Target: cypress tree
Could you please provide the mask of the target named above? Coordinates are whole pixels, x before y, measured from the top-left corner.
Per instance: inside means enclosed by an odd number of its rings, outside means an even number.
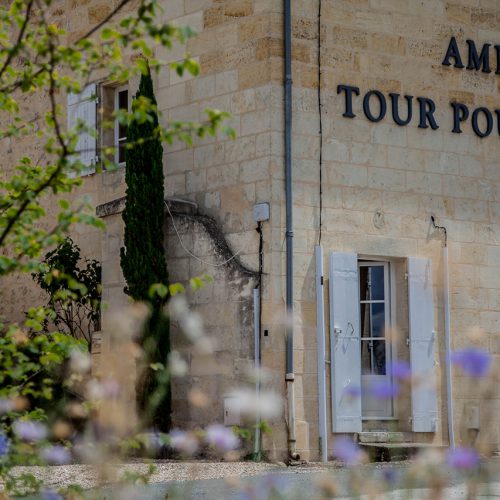
[[[162,371],[156,372],[150,368],[150,364],[159,363],[166,365],[170,349],[169,322],[162,309],[168,297],[150,297],[150,287],[154,284],[168,285],[168,273],[165,259],[164,242],[164,193],[163,152],[162,144],[157,135],[158,119],[151,75],[149,71],[141,77],[139,89],[132,103],[132,110],[144,110],[143,103],[149,101],[152,106],[145,112],[139,112],[140,117],[134,117],[129,123],[127,132],[126,167],[126,206],[122,216],[124,221],[124,245],[120,252],[122,270],[127,284],[124,291],[134,300],[150,304],[151,313],[142,333],[141,344],[143,349],[144,365],[138,374],[136,390],[139,415],[145,427],[151,427],[165,432],[170,426],[171,399],[169,382]]]

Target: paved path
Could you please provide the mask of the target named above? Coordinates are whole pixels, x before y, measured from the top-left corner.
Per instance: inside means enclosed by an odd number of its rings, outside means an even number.
[[[128,491],[135,500],[185,499],[200,500],[264,500],[269,497],[273,499],[300,500],[333,498],[334,488],[338,496],[334,498],[371,500],[375,498],[393,500],[428,499],[433,497],[433,493],[430,489],[418,488],[405,490],[400,478],[410,465],[401,464],[371,464],[356,469],[354,479],[351,469],[327,469],[320,467],[276,468],[270,473],[244,478],[225,478],[179,481],[151,484],[134,492]],[[477,485],[477,499],[500,499],[500,463],[489,464],[490,483]],[[447,486],[443,491],[443,500],[466,500],[468,490],[463,478],[458,474],[447,473]],[[385,482],[388,488],[375,497],[366,495],[354,497],[348,496],[351,483],[368,485],[368,491],[374,493],[385,477],[391,479],[392,484]],[[124,498],[127,494],[120,491],[114,498]],[[269,496],[270,491],[274,487],[279,496]],[[322,490],[331,491],[328,496],[322,496]]]

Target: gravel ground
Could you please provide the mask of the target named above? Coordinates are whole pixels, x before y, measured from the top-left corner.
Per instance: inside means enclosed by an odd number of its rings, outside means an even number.
[[[298,484],[305,483],[309,489],[311,477],[321,477],[320,473],[334,469],[341,469],[336,477],[343,477],[348,471],[335,460],[327,463],[306,463],[288,468],[282,463],[227,462],[158,460],[154,462],[157,470],[150,480],[152,492],[157,488],[163,492],[157,498],[164,498],[164,486],[157,483],[178,482],[190,481],[191,486],[198,484],[203,491],[206,484],[212,486],[218,483],[205,480],[218,479],[231,479],[220,487],[225,491],[226,487],[234,482],[232,478],[250,478],[271,473],[276,476],[286,477]],[[56,489],[76,483],[85,489],[91,488],[103,483],[98,480],[102,468],[86,465],[65,465],[63,466],[37,467],[18,467],[14,469],[16,474],[31,473],[43,481],[47,487]],[[367,477],[384,469],[406,469],[412,461],[401,461],[386,463],[373,463],[362,466],[357,471],[362,472],[366,468]],[[141,473],[147,472],[149,464],[138,461],[133,463],[110,465],[113,470],[119,478],[126,472]],[[500,459],[489,459],[487,467],[491,467],[492,477],[499,477],[500,465]],[[457,490],[457,495],[448,498],[462,498]],[[497,493],[499,493],[500,483],[496,483]],[[396,496],[386,498],[400,498]],[[464,488],[455,485],[456,488]]]
[[[154,483],[172,481],[183,481],[203,479],[215,479],[233,477],[253,476],[282,469],[284,464],[257,463],[251,462],[214,462],[198,461],[194,462],[168,461],[155,461],[154,463],[157,469],[156,473],[151,477],[150,482]],[[77,484],[85,489],[95,487],[99,482],[99,469],[89,465],[65,465],[41,467],[36,466],[26,467],[16,467],[13,471],[16,475],[24,473],[30,473],[44,482],[46,486],[56,489],[72,484]],[[113,465],[113,469],[121,476],[125,472],[146,473],[149,465],[145,463],[129,463],[125,464]]]

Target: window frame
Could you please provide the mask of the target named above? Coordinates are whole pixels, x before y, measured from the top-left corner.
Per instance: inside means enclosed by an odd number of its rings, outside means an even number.
[[[358,255],[358,294],[357,298],[359,306],[360,322],[360,358],[363,339],[361,329],[361,297],[359,289],[360,283],[360,267],[366,267],[376,265],[384,266],[384,293],[386,294],[384,302],[388,310],[385,315],[386,319],[386,327],[390,332],[396,325],[397,296],[395,292],[396,290],[395,261],[390,258],[386,258],[375,256],[370,256]],[[393,334],[385,338],[386,346],[386,376],[393,380],[391,365],[394,355],[397,351],[396,339]],[[374,420],[385,420],[390,421],[398,419],[398,398],[392,398],[391,407],[391,416],[369,416],[361,415],[362,422]],[[364,303],[376,302],[380,303],[383,301],[362,301]],[[387,352],[390,354],[387,358]]]

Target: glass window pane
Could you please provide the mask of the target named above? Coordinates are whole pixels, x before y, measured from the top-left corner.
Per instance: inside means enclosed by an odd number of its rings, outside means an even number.
[[[118,138],[121,139],[126,138],[127,132],[127,128],[128,128],[125,124],[121,124],[120,122],[119,126],[118,135],[119,133]]]
[[[384,300],[385,297],[384,292],[384,266],[361,266],[359,270],[360,284],[360,301],[371,300]]]
[[[361,315],[360,320],[361,333],[361,337],[371,337],[371,331],[370,308],[370,304],[360,304],[360,311]]]
[[[373,340],[373,373],[377,375],[386,375],[386,340]]]
[[[126,143],[121,142],[120,144],[119,142],[118,157],[118,162],[121,163],[125,162],[125,151]]]
[[[360,283],[359,287],[360,291],[360,300],[362,301],[369,300],[369,287],[368,270],[369,268],[365,266],[361,266],[359,269],[359,275]]]
[[[370,266],[369,269],[370,296],[371,300],[384,300],[384,266]]]
[[[123,90],[118,93],[118,103],[119,109],[128,110],[128,92],[127,90]]]
[[[372,373],[371,348],[371,341],[363,340],[361,342],[361,373],[365,375]]]
[[[378,303],[376,304],[371,304],[371,320],[372,326],[371,330],[372,332],[371,337],[385,337],[385,303]]]

